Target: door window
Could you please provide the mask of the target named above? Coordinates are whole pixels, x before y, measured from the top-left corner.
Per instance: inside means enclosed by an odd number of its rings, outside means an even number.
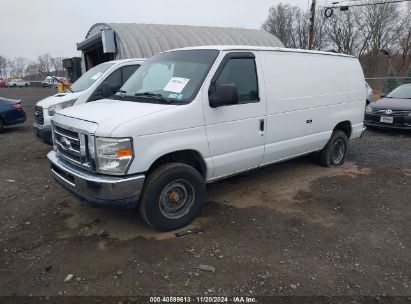
[[[258,87],[258,83],[256,71],[256,67],[254,58],[230,58],[225,64],[219,75],[216,80],[216,85],[227,84],[233,84],[237,85],[239,102],[240,104],[254,102],[259,102]]]

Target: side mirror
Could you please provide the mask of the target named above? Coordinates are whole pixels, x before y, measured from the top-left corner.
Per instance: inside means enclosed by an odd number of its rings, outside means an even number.
[[[238,104],[238,90],[236,85],[234,84],[219,84],[221,85],[212,84],[213,85],[209,89],[214,88],[214,90],[210,90],[209,93],[209,103],[212,108],[221,107],[219,106],[233,105]]]

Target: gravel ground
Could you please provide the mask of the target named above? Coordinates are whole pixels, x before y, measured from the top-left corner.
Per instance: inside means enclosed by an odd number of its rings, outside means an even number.
[[[176,238],[175,233],[162,233],[149,229],[140,219],[136,211],[90,207],[79,202],[53,181],[45,154],[52,148],[34,138],[31,128],[34,102],[52,93],[52,89],[0,89],[0,97],[20,98],[29,119],[24,124],[6,129],[0,136],[0,295],[249,295],[411,295],[411,133],[378,131],[369,132],[361,139],[352,141],[345,165],[339,168],[329,169],[318,166],[310,156],[267,167],[212,184],[207,187],[208,202],[199,217],[190,227],[200,227],[203,233]],[[67,282],[63,282],[70,274],[74,276]]]

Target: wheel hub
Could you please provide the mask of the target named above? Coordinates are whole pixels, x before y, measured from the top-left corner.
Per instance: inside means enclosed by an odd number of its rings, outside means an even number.
[[[343,140],[339,138],[334,143],[332,149],[331,157],[334,164],[338,164],[343,160],[345,152],[345,144]]]
[[[177,219],[187,214],[193,204],[194,200],[194,189],[192,185],[187,181],[183,180],[178,180],[170,183],[164,187],[160,195],[159,202],[160,210],[163,215],[168,218],[173,219]]]

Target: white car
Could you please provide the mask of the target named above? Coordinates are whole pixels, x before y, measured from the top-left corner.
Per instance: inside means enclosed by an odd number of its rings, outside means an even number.
[[[59,93],[44,99],[36,103],[34,114],[35,121],[33,125],[34,133],[39,139],[46,143],[52,143],[51,130],[51,118],[57,111],[74,105],[78,105],[108,97],[116,93],[125,82],[137,69],[146,59],[125,59],[111,61],[100,64],[94,67],[89,70],[73,83],[71,87],[63,93]]]
[[[314,152],[324,166],[338,166],[343,164],[350,139],[359,138],[363,131],[364,103],[366,96],[363,71],[357,58],[340,54],[290,49],[247,46],[209,46],[180,49],[166,52],[150,57],[122,87],[120,92],[110,98],[60,111],[52,119],[54,142],[54,149],[48,155],[55,179],[82,200],[95,204],[133,207],[139,205],[140,213],[150,226],[163,230],[177,229],[190,223],[199,211],[205,200],[205,184],[242,172]]]
[[[30,83],[21,79],[14,79],[6,82],[6,86],[9,87],[29,87],[30,85]]]

